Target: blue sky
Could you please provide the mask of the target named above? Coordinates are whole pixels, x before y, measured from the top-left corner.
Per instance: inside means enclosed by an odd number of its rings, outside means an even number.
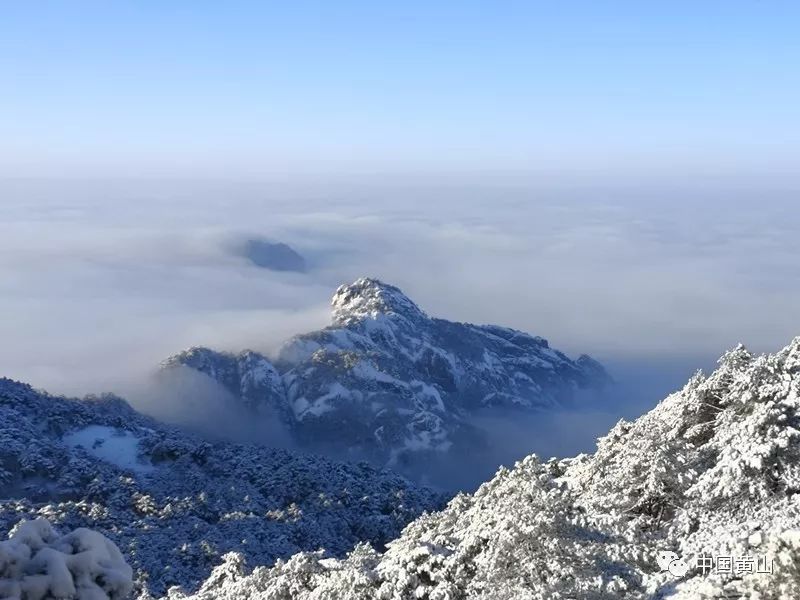
[[[718,173],[791,174],[800,157],[800,40],[800,5],[794,2],[304,2],[75,2],[4,2],[0,31],[0,175],[117,174],[214,174],[229,177],[268,173],[406,171],[447,172],[554,170],[632,173],[693,169]]]

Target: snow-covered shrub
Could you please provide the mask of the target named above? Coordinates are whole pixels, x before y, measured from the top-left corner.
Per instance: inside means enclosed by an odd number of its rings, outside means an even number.
[[[120,600],[127,597],[133,589],[132,569],[127,565],[118,548],[99,532],[81,528],[62,536],[57,533],[46,519],[40,518],[35,520],[21,522],[10,532],[8,541],[0,542],[0,597],[7,599],[36,600],[61,599],[86,600]]]

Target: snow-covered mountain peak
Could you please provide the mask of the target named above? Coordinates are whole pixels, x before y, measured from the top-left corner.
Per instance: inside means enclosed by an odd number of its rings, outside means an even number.
[[[543,338],[505,327],[454,322],[429,316],[398,288],[373,278],[363,278],[338,288],[332,299],[333,325],[293,337],[283,345],[274,363],[258,353],[248,352],[236,355],[197,348],[182,353],[165,362],[166,371],[183,366],[209,376],[249,407],[276,409],[300,445],[362,453],[384,464],[413,463],[416,456],[478,450],[484,435],[471,423],[480,411],[533,411],[558,407],[573,400],[578,390],[598,390],[611,380],[600,364],[584,354],[575,361],[551,346]]]
[[[398,315],[414,321],[420,319],[427,320],[428,316],[398,288],[373,278],[363,277],[350,284],[340,286],[336,291],[331,300],[333,324],[339,326],[347,325],[357,321],[376,318],[380,315]]]

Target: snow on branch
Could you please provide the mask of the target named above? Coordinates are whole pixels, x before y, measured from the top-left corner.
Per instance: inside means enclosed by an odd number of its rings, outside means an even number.
[[[84,528],[77,529],[65,535],[58,535],[47,519],[39,518],[32,521],[22,521],[11,530],[8,540],[0,542],[0,598],[7,599],[36,600],[62,599],[85,600],[122,600],[130,594],[133,588],[132,569],[128,566],[116,545],[100,533]]]

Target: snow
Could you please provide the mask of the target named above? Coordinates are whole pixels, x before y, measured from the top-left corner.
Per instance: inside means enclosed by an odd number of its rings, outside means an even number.
[[[318,417],[335,409],[332,400],[341,399],[348,399],[352,396],[352,392],[337,382],[334,382],[329,388],[327,392],[315,398],[311,401],[304,397],[299,397],[294,401],[293,406],[296,417],[301,420],[309,416]]]
[[[364,380],[381,382],[404,386],[405,383],[386,373],[377,369],[373,363],[367,360],[360,360],[352,369],[352,373],[354,376]]]
[[[11,599],[37,600],[47,598],[74,598],[78,600],[121,600],[127,597],[133,589],[132,570],[126,563],[118,548],[100,533],[82,528],[63,536],[58,535],[46,519],[40,518],[35,520],[21,522],[10,532],[9,540],[0,542],[0,597]]]
[[[441,412],[445,412],[445,406],[440,393],[434,386],[422,381],[416,380],[411,382],[411,387],[424,398],[432,401],[428,403],[430,409],[436,410]]]
[[[132,432],[99,425],[91,425],[64,436],[64,442],[72,448],[81,447],[87,452],[96,457],[123,469],[137,472],[142,474],[151,472],[155,467],[139,458],[139,447],[140,439]]]
[[[255,384],[263,384],[267,382],[270,382],[276,378],[277,374],[273,366],[267,360],[260,360],[253,365],[242,378],[244,380],[248,380]]]
[[[428,318],[424,312],[399,289],[375,279],[362,277],[351,284],[340,286],[332,298],[331,304],[335,324],[341,324],[353,319],[372,319],[381,315],[395,315],[423,320]]]

